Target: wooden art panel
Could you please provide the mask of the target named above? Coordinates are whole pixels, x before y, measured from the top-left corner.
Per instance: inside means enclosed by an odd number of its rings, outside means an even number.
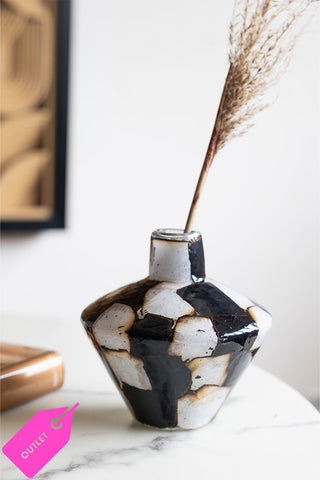
[[[67,121],[68,73],[69,27],[70,23],[70,0],[1,0],[1,225],[3,230],[23,230],[54,227],[64,227],[65,217],[66,129]]]

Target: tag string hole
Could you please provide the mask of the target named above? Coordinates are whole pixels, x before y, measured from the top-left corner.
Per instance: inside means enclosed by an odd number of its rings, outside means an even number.
[[[55,418],[51,420],[51,427],[56,430],[62,428],[63,424],[60,420],[60,418]]]

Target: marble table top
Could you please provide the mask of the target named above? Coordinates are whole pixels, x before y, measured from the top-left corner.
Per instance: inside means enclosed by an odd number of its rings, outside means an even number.
[[[64,385],[62,389],[1,414],[1,447],[38,411],[51,408],[69,407],[79,402],[79,406],[74,412],[70,442],[34,477],[40,480],[158,480],[169,479],[194,480],[198,478],[226,480],[278,480],[313,479],[320,478],[319,448],[320,430],[320,415],[304,397],[274,376],[252,364],[243,375],[213,422],[207,426],[194,431],[166,431],[143,426],[134,421],[78,321],[63,321],[55,319],[8,317],[3,322],[3,341],[56,350],[63,356],[66,372]],[[1,453],[1,469],[0,478],[4,480],[20,480],[26,477]]]
[[[43,469],[35,478],[42,480],[86,480],[91,478],[95,480],[120,479],[172,479],[176,477],[186,480],[198,478],[245,479],[277,479],[320,478],[319,456],[320,417],[317,411],[299,394],[290,387],[268,373],[251,365],[239,382],[214,421],[206,427],[192,431],[165,431],[142,426],[134,421],[115,388],[94,391],[72,388],[65,388],[2,414],[2,445],[7,441],[39,410],[67,406],[79,402],[79,407],[75,410],[70,441]],[[2,454],[2,479],[7,480],[18,480],[26,477]]]

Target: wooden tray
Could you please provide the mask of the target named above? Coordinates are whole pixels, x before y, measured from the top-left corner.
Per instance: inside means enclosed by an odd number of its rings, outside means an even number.
[[[4,343],[0,343],[0,378],[1,400],[1,411],[3,411],[31,400],[51,391],[55,390],[61,387],[63,383],[64,371],[63,362],[61,356],[55,352],[42,349]]]

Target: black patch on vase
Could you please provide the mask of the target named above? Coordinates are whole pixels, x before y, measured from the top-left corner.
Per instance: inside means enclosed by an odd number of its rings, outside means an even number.
[[[226,315],[224,314],[232,315],[236,314],[241,315],[246,314],[245,310],[241,308],[232,300],[213,284],[206,282],[198,284],[192,284],[177,290],[177,294],[181,296],[181,298],[190,304],[195,308],[197,315],[210,318],[214,315]]]
[[[134,323],[128,332],[131,347],[130,354],[138,358],[143,358],[148,355],[165,355],[173,338],[173,320],[158,315],[148,314],[142,320],[136,321]]]
[[[231,357],[228,367],[227,372],[227,376],[223,385],[224,386],[233,387],[236,383],[244,371],[251,362],[253,357],[252,352],[242,352],[240,353],[235,353],[233,357]]]
[[[225,343],[220,343],[218,340],[218,343],[216,347],[212,356],[215,357],[228,354],[240,353],[244,350],[241,344],[234,341],[229,341]]]
[[[249,351],[258,335],[258,326],[249,315],[213,315],[213,321],[214,327],[218,335],[220,344],[236,343],[240,348],[240,350]],[[218,350],[217,348],[214,355],[218,354]]]
[[[160,392],[153,390],[143,390],[129,385],[124,382],[121,389],[132,407],[138,421],[153,426],[160,428],[172,428],[176,426],[177,420],[177,413],[176,408],[173,408],[175,403],[170,393]]]
[[[175,357],[167,355],[163,356],[145,356],[143,359],[144,363],[144,367],[150,381],[153,390],[160,392],[170,392],[170,397],[172,397],[171,393],[172,393],[176,404],[176,400],[185,394],[188,390],[191,384],[192,377],[191,372],[181,359],[181,357]]]
[[[191,276],[194,283],[203,282],[205,277],[205,263],[203,245],[202,240],[202,236],[194,241],[188,243],[188,250],[191,269]]]
[[[192,284],[178,290],[177,292],[181,297],[184,300],[194,307],[196,315],[211,318],[215,330],[218,337],[218,344],[213,355],[216,356],[243,350],[249,350],[253,344],[258,334],[258,328],[256,323],[246,311],[240,307],[230,298],[214,285],[205,281],[204,283]]]

